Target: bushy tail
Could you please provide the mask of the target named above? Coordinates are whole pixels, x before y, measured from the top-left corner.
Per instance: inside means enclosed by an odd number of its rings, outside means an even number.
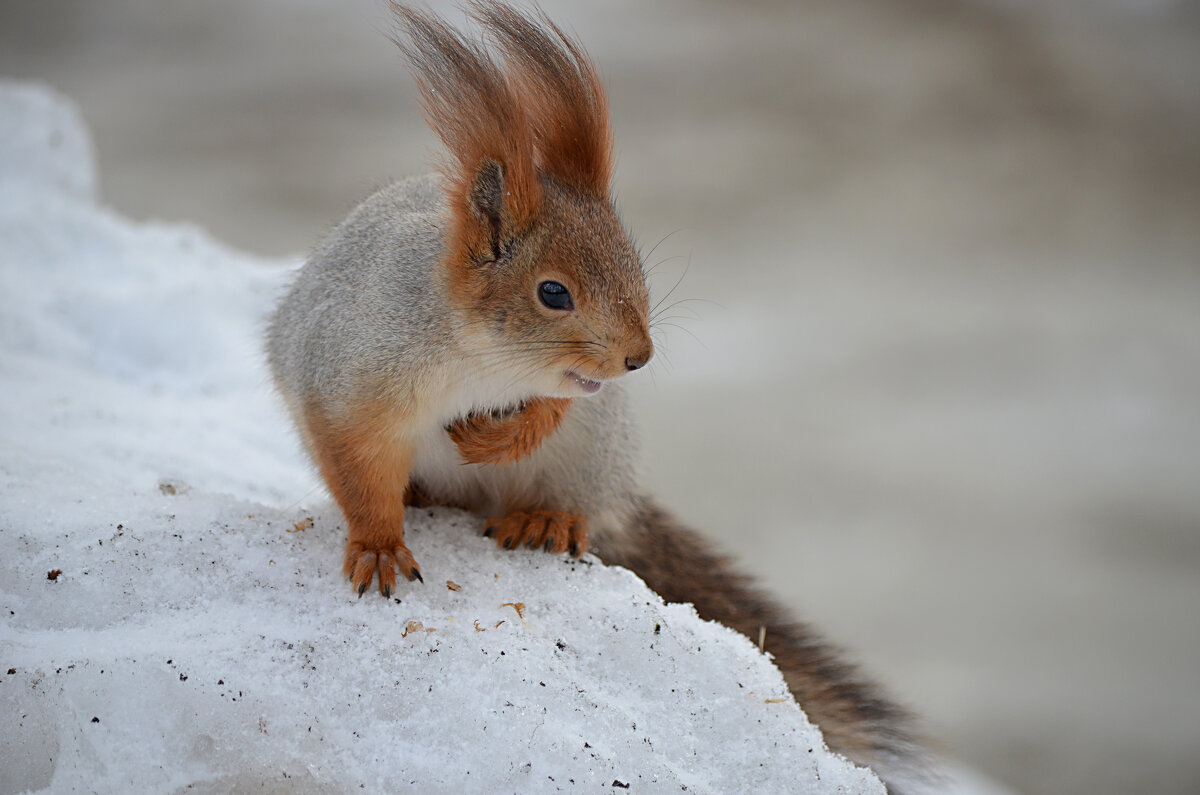
[[[606,562],[631,569],[668,602],[692,602],[701,618],[722,623],[758,642],[761,628],[765,628],[765,650],[772,654],[794,696],[811,721],[819,726],[830,749],[874,770],[894,794],[923,779],[924,755],[913,731],[910,714],[886,698],[810,628],[788,616],[786,610],[759,589],[697,533],[686,528],[651,500],[644,500],[633,526],[620,542],[600,551]]]

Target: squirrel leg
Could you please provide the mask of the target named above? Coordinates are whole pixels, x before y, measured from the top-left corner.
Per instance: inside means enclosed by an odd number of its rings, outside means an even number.
[[[484,532],[484,537],[493,537],[498,544],[506,549],[515,549],[523,544],[532,550],[542,546],[547,552],[558,553],[568,551],[575,557],[581,556],[588,548],[586,519],[582,516],[564,512],[536,510],[527,512],[515,512],[505,517],[488,518]]]
[[[539,397],[531,399],[513,412],[502,417],[484,413],[471,414],[453,423],[447,429],[465,463],[484,464],[512,463],[530,455],[558,428],[571,402],[568,398]]]
[[[410,479],[405,488],[403,500],[405,505],[409,507],[420,508],[426,508],[435,505],[435,502],[418,483]]]
[[[380,592],[387,598],[394,592],[397,570],[409,580],[423,580],[414,558],[404,542],[405,496],[413,454],[411,446],[404,443],[396,432],[396,419],[386,411],[357,411],[358,421],[330,422],[316,412],[309,412],[306,420],[316,459],[324,479],[347,519],[348,534],[343,571],[361,597],[378,573]]]

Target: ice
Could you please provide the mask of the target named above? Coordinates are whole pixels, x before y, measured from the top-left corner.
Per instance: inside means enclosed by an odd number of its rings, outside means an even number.
[[[427,582],[403,586],[395,599],[355,598],[340,572],[342,518],[319,487],[268,384],[259,343],[264,315],[296,264],[258,260],[228,249],[192,227],[132,223],[99,206],[89,137],[72,105],[46,88],[0,84],[0,550],[0,791],[388,791],[412,787],[434,792],[500,791],[883,792],[874,774],[828,752],[769,661],[742,635],[698,619],[689,605],[666,605],[626,570],[530,552],[505,553],[479,534],[479,518],[447,509],[411,512],[407,535]]]

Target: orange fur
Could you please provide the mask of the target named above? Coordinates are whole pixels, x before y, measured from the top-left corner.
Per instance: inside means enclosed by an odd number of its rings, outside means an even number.
[[[582,516],[563,512],[539,511],[515,512],[505,517],[493,517],[488,519],[484,533],[486,537],[493,537],[497,544],[507,549],[515,549],[523,544],[531,549],[542,548],[553,553],[568,551],[574,556],[578,557],[588,550],[588,537],[586,519]]]
[[[501,236],[503,245],[529,231],[541,214],[545,176],[596,198],[607,197],[612,171],[612,138],[606,96],[596,68],[581,47],[542,13],[534,15],[493,3],[472,2],[470,11],[505,53],[504,64],[497,63],[479,41],[467,38],[430,12],[403,7],[393,0],[392,6],[408,37],[395,40],[407,57],[421,93],[427,121],[445,145],[450,157],[441,165],[450,214],[450,227],[444,255],[452,298],[469,308],[484,298],[488,288],[475,277],[478,264],[489,261]],[[489,163],[499,165],[503,187],[502,206],[496,218],[485,217],[472,200],[472,193]]]
[[[510,80],[477,40],[473,42],[427,11],[404,7],[393,0],[392,9],[407,29],[408,40],[393,39],[407,57],[422,97],[428,123],[445,145],[452,159],[442,165],[452,221],[447,254],[455,287],[469,292],[472,286],[467,268],[480,252],[489,250],[492,230],[489,222],[473,211],[469,197],[477,175],[487,161],[497,162],[503,170],[505,223],[515,232],[525,231],[533,221],[541,204],[541,192],[534,155],[534,134],[525,107]]]
[[[519,97],[527,104],[535,138],[539,166],[545,172],[576,189],[602,197],[607,195],[611,178],[613,141],[609,122],[607,97],[595,66],[579,44],[564,33],[544,12],[529,16],[507,5],[473,2],[471,11],[504,50],[509,62],[508,73]]]
[[[306,408],[304,421],[320,471],[347,519],[348,534],[343,571],[361,596],[378,573],[380,593],[390,597],[396,583],[396,568],[408,579],[421,579],[419,568],[404,541],[405,494],[414,451],[396,434],[401,421],[394,408],[386,405],[366,405],[353,412],[348,418],[333,420],[314,405]]]
[[[484,464],[497,464],[512,463],[530,455],[557,429],[572,401],[568,398],[533,398],[507,417],[496,417],[486,414],[473,414],[457,421],[450,427],[449,432],[465,463]]]
[[[410,59],[430,124],[449,150],[443,172],[448,211],[442,244],[446,313],[461,320],[459,344],[478,347],[486,366],[496,357],[527,355],[523,372],[556,371],[605,380],[645,365],[653,354],[648,325],[649,305],[641,261],[608,200],[612,150],[606,98],[595,67],[579,45],[543,14],[518,11],[489,0],[469,0],[472,13],[505,56],[502,66],[487,53],[482,42],[466,38],[431,13],[392,5],[409,40],[397,43]],[[596,551],[607,563],[629,567],[666,600],[692,602],[701,617],[721,622],[762,643],[781,668],[795,697],[822,728],[830,746],[860,762],[902,768],[920,761],[907,717],[712,549],[653,503],[625,489],[625,475],[600,470],[598,487],[622,487],[605,508],[632,513],[620,531],[597,534]],[[427,492],[409,479],[415,453],[398,402],[361,398],[352,411],[329,412],[314,399],[300,411],[300,425],[328,486],[349,521],[344,570],[360,596],[377,576],[385,597],[394,591],[397,569],[411,580],[422,576],[404,541],[405,505],[430,505],[430,494],[476,509],[481,501],[469,490],[434,481]],[[511,415],[470,414],[447,429],[466,463],[503,465],[531,455],[558,429],[571,400],[537,397]],[[484,535],[508,550],[523,546],[579,556],[590,548],[586,517],[561,511],[527,510],[487,519]],[[507,496],[502,486],[487,497],[506,499],[504,510],[563,504],[553,475]],[[419,384],[457,345],[417,337],[418,353],[400,360]],[[536,285],[545,278],[563,283],[577,302],[573,315],[537,303]],[[614,435],[601,443],[624,444],[619,417],[598,419],[586,432]],[[353,225],[330,245],[333,252],[360,252],[359,228]],[[340,400],[384,395],[376,382],[337,392]],[[377,249],[390,261],[414,241],[401,234]],[[281,389],[292,382],[287,355],[271,353]],[[287,324],[295,304],[310,313],[313,299],[301,297],[281,308],[274,324]],[[354,313],[332,319],[327,332],[356,334]],[[370,289],[370,268],[362,280],[320,286],[320,290]],[[319,281],[330,266],[352,270],[342,258],[313,264]],[[436,400],[436,392],[415,391],[405,403]],[[362,372],[358,358],[342,374]],[[305,399],[288,391],[291,406]],[[422,299],[441,301],[442,292]]]

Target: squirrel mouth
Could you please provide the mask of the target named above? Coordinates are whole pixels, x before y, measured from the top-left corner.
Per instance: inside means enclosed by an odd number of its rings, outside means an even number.
[[[589,379],[574,371],[567,371],[566,376],[580,387],[586,394],[594,394],[602,389],[603,383],[595,380]]]

